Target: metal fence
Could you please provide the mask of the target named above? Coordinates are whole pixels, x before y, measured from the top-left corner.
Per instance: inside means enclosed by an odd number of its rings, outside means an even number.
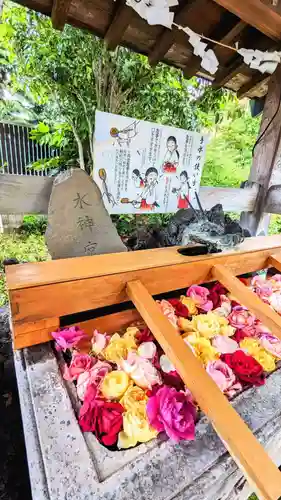
[[[46,145],[41,145],[29,138],[31,127],[6,122],[2,122],[0,125],[0,173],[4,173],[22,175],[36,175],[43,176],[48,175],[48,170],[38,171],[26,167],[39,159],[50,158],[59,154],[59,150],[53,149]]]

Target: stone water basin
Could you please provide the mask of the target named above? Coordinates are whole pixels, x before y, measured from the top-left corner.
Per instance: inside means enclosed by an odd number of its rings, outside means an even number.
[[[75,413],[78,402],[74,385],[63,380],[60,369],[60,363],[50,343],[21,350],[14,354],[32,490],[34,500],[204,500],[243,500],[248,498],[252,491],[206,417],[202,417],[196,425],[196,441],[177,444],[159,438],[129,450],[111,451],[102,446],[91,433],[82,433],[78,424]],[[281,400],[280,396],[281,370],[278,369],[268,377],[266,384],[260,387],[253,387],[243,392],[233,400],[233,405],[261,442],[277,465],[281,464]]]

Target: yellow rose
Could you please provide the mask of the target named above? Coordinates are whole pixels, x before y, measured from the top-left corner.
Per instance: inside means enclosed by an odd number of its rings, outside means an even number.
[[[120,371],[115,370],[105,375],[105,376],[100,387],[101,392],[106,399],[114,399],[119,400],[124,394],[128,388],[130,381],[129,377],[126,372]]]
[[[262,347],[256,354],[252,356],[258,361],[265,371],[270,372],[274,371],[276,367],[275,362],[275,358],[265,350]]]
[[[193,349],[195,354],[203,363],[205,366],[209,361],[213,361],[219,358],[219,354],[217,350],[213,347],[208,339],[198,336],[198,334],[192,334],[185,337],[185,341],[188,342]]]
[[[200,314],[192,318],[191,322],[193,327],[193,331],[198,331],[200,335],[208,339],[220,334],[221,325],[220,321],[222,318],[211,312],[206,313],[208,314]]]
[[[185,318],[181,317],[179,317],[178,320],[178,325],[179,329],[185,332],[192,332],[193,330],[193,325],[192,321],[189,320]]]
[[[235,328],[230,325],[225,325],[227,326],[222,326],[220,330],[220,334],[224,336],[232,337],[234,334],[236,330]]]
[[[129,351],[135,350],[137,349],[137,345],[135,341],[135,336],[138,331],[138,328],[128,328],[122,337],[116,332],[110,339],[109,343],[102,353],[105,359],[109,361],[113,362],[117,364],[120,364],[122,360],[126,359]]]
[[[192,298],[184,296],[181,296],[180,299],[181,302],[188,308],[190,315],[194,315],[198,314],[198,310],[194,301]]]
[[[117,446],[119,448],[127,448],[135,446],[138,442],[143,443],[149,441],[157,436],[158,432],[150,426],[146,414],[146,410],[144,406],[144,410],[140,410],[135,408],[127,411],[123,414],[123,431],[119,431]]]
[[[275,360],[274,356],[268,353],[265,349],[261,347],[260,343],[257,339],[251,338],[244,338],[240,343],[241,350],[244,349],[259,362],[265,371],[270,372],[276,369]]]
[[[135,385],[130,385],[120,401],[120,404],[127,410],[133,410],[137,407],[138,409],[145,408],[148,398],[146,395],[145,391],[139,387]]]

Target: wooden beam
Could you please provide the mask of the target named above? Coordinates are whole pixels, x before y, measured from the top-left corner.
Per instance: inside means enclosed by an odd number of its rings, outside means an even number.
[[[67,20],[68,14],[70,8],[71,2],[71,0],[53,0],[53,3],[51,15],[52,24],[54,28],[62,31]]]
[[[241,19],[241,20],[254,27],[269,37],[275,40],[281,40],[281,16],[262,3],[261,0],[212,0],[234,14]]]
[[[252,91],[257,87],[258,87],[267,81],[270,77],[268,74],[265,75],[259,72],[257,72],[250,80],[243,85],[242,86],[237,93],[238,98],[241,99],[247,96],[248,93]]]
[[[154,47],[148,55],[148,59],[151,66],[157,65],[159,61],[163,59],[165,55],[174,43],[174,39],[175,33],[178,29],[173,26],[171,30],[167,28],[160,34],[155,43]],[[189,11],[196,0],[186,0],[182,9],[178,12],[176,14],[174,19],[175,23],[179,24],[181,23],[181,19],[185,17]]]
[[[213,79],[213,84],[212,84],[214,88],[218,88],[223,86],[235,76],[239,73],[243,71],[246,67],[241,56],[234,56],[234,58],[229,66],[219,69],[214,80]]]
[[[230,46],[233,42],[245,28],[248,25],[242,21],[239,21],[230,29],[223,35],[221,34],[225,32],[225,28],[226,20],[224,14],[221,21],[217,27],[209,33],[204,33],[204,35],[209,37],[222,43]],[[201,58],[192,54],[192,56],[190,57],[186,66],[183,70],[184,76],[189,79],[197,73],[201,66]],[[210,42],[207,47],[209,49],[214,49],[215,53],[217,47],[214,43]]]
[[[195,356],[169,321],[162,313],[154,300],[140,281],[127,283],[127,292],[140,314],[158,341],[173,364],[200,407],[209,418],[219,436],[234,459],[255,489],[256,493],[261,497],[268,500],[277,500],[281,493],[281,473],[271,460],[261,445],[218,387],[206,372],[199,359]]]
[[[118,9],[113,20],[108,28],[104,38],[106,45],[109,50],[114,50],[120,43],[127,28],[133,20],[135,15],[134,10],[126,5],[121,4]]]
[[[267,193],[265,205],[265,209],[264,209],[266,213],[275,214],[281,214],[281,186],[280,184],[278,185],[272,185],[269,189]]]
[[[278,152],[280,148],[281,138],[281,108],[280,104],[281,94],[281,66],[280,63],[273,75],[272,75],[269,83],[268,92],[266,99],[259,134],[260,138],[266,128],[265,134],[255,147],[254,156],[249,178],[249,182],[254,182],[260,185],[260,190],[256,200],[254,209],[252,213],[242,214],[243,220],[243,227],[247,227],[254,236],[258,231],[260,222],[266,209],[268,190],[275,169],[278,169]]]
[[[25,176],[4,174],[0,174],[0,214],[27,213],[35,213],[48,214],[48,205],[54,178],[50,177]],[[225,211],[234,211],[251,210],[254,205],[257,192],[256,188],[249,188],[249,189],[210,187],[204,186],[200,188],[199,196],[205,209],[209,209],[217,203],[222,203],[223,207]]]

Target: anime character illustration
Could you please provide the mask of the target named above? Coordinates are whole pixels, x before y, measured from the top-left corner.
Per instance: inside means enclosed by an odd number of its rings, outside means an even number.
[[[109,192],[107,184],[107,177],[106,170],[102,168],[100,170],[99,168],[98,174],[102,182],[102,191],[101,189],[102,197],[106,196],[108,203],[112,205],[113,208],[116,204],[117,204],[115,200],[113,195]]]
[[[189,192],[190,191],[189,178],[187,173],[185,170],[180,173],[179,180],[180,180],[180,184],[179,188],[173,188],[171,192],[178,195],[178,199],[177,208],[180,209],[185,209],[189,207],[189,197],[190,199]]]
[[[142,210],[153,210],[159,206],[157,199],[156,187],[158,183],[158,172],[155,167],[151,167],[146,170],[144,182],[144,188],[138,197],[134,200],[130,200],[127,198],[122,198],[120,203],[126,204],[131,203],[134,208]]]
[[[173,136],[169,136],[167,140],[167,144],[166,147],[167,149],[163,160],[162,169],[164,173],[176,173],[178,165],[179,165],[179,159],[180,155],[179,155],[177,142],[175,137]]]
[[[132,179],[136,188],[144,188],[145,184],[144,180],[141,175],[139,170],[138,169],[134,169],[132,172]]]
[[[120,130],[114,127],[110,129],[110,134],[117,142],[119,146],[123,146],[125,145],[129,147],[131,142],[133,138],[137,136],[138,132],[137,131],[137,126],[139,122],[135,120],[135,121],[123,129]]]

